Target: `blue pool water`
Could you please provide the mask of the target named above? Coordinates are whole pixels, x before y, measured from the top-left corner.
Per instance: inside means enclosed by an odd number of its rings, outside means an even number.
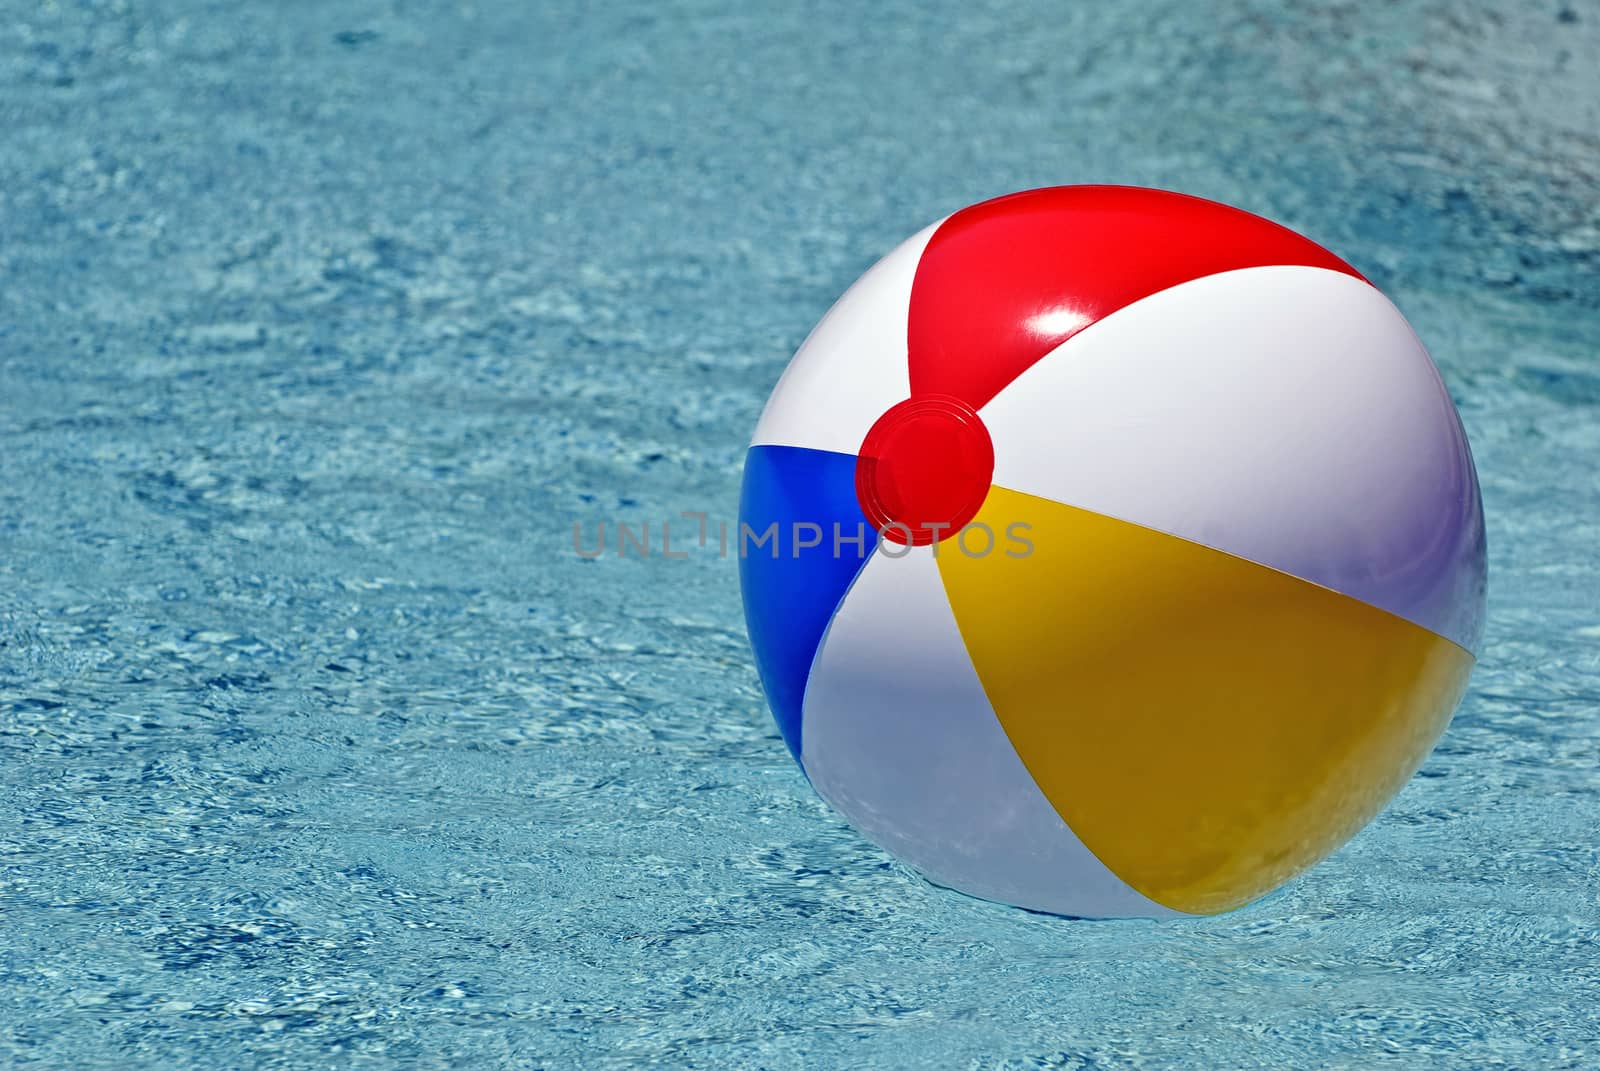
[[[1600,431],[1600,7],[1594,0],[1328,5],[1286,14],[1279,0],[1082,5],[754,4],[234,3],[11,0],[0,33],[0,1066],[29,1068],[758,1067],[1600,1068]],[[816,799],[781,744],[751,670],[733,563],[697,546],[683,560],[583,559],[572,551],[572,523],[659,523],[686,510],[732,518],[745,438],[789,353],[838,292],[895,241],[958,206],[1011,189],[1082,180],[1161,185],[1227,201],[1291,224],[1343,254],[1393,295],[1435,353],[1470,431],[1484,487],[1492,559],[1488,641],[1469,696],[1440,748],[1384,817],[1304,880],[1235,915],[1181,924],[1089,923],[1029,915],[931,887],[858,838]]]

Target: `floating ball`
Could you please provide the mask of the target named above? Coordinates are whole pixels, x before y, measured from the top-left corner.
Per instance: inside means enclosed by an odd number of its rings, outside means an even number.
[[[1077,916],[1166,916],[1225,912],[1267,893],[1336,849],[1379,812],[1423,761],[1461,699],[1481,636],[1485,579],[1484,530],[1476,475],[1458,414],[1434,364],[1400,312],[1352,266],[1293,231],[1231,207],[1174,193],[1126,187],[1064,187],[1024,192],[967,208],[919,232],[874,266],[840,298],[801,346],[770,397],[747,455],[741,503],[741,587],[758,671],[781,735],[819,794],[861,833],[937,883],[995,901]]]

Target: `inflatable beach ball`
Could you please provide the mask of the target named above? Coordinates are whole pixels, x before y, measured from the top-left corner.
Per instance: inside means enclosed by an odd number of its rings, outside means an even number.
[[[818,793],[865,836],[938,883],[994,901],[1076,916],[1165,916],[1222,912],[1261,896],[1326,856],[1373,818],[1420,765],[1461,699],[1480,639],[1485,587],[1484,533],[1477,480],[1460,420],[1430,356],[1396,308],[1350,265],[1295,232],[1231,207],[1172,193],[1125,187],[1065,187],[1015,194],[958,211],[897,247],[847,291],[800,347],[763,412],[745,462],[739,546],[743,600],[760,678],[783,738]]]

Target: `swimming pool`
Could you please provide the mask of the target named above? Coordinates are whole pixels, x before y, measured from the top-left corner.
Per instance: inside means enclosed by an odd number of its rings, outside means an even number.
[[[0,45],[0,1063],[23,1067],[751,1066],[1584,1068],[1600,1064],[1600,479],[1600,143],[1600,10],[1592,4],[1421,4],[1283,12],[1270,1],[1001,9],[686,4],[674,9],[359,2],[265,8],[160,0],[27,6]],[[1491,557],[1488,636],[1469,696],[1435,755],[1381,819],[1302,881],[1234,915],[1177,924],[1072,921],[1018,912],[931,887],[859,838],[817,800],[781,745],[751,669],[733,562],[687,538],[683,559],[660,554],[661,526],[732,520],[748,431],[788,355],[842,287],[905,234],[963,204],[1015,188],[1089,180],[1159,185],[1220,199],[1283,221],[1342,254],[1393,296],[1431,348],[1462,410],[1484,487]],[[572,528],[650,524],[651,556],[575,553]]]

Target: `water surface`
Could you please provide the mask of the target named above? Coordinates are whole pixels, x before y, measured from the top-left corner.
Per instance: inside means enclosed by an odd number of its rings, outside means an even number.
[[[741,1066],[1555,1068],[1600,1067],[1600,364],[1600,5],[1409,2],[1285,13],[1277,1],[1094,5],[677,5],[127,2],[18,3],[5,4],[0,75],[0,1064],[47,1068]],[[1391,293],[1432,349],[1462,410],[1483,480],[1492,560],[1487,644],[1468,699],[1438,750],[1385,816],[1306,879],[1235,915],[1178,925],[1076,922],[1026,914],[932,888],[854,835],[811,794],[766,713],[746,647],[734,563],[697,547],[685,560],[583,560],[571,551],[572,522],[658,523],[689,509],[732,520],[745,439],[786,358],[840,290],[903,236],[966,203],[1022,187],[1092,180],[1174,187],[1267,214],[1330,246]]]

